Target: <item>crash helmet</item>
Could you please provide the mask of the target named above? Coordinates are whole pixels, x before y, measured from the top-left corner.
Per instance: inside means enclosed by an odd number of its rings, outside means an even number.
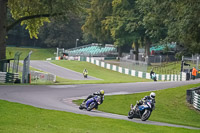
[[[104,95],[104,90],[100,90],[100,94],[103,95]]]
[[[152,93],[151,91],[150,96],[153,100],[154,99],[156,95],[153,91]]]

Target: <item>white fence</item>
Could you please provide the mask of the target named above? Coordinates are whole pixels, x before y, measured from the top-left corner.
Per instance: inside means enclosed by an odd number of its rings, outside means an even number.
[[[150,73],[143,72],[141,71],[133,70],[126,68],[121,67],[107,63],[104,62],[96,59],[94,58],[88,57],[87,56],[86,61],[101,67],[105,67],[104,68],[119,72],[125,74],[138,77],[143,78],[150,79]],[[157,74],[157,78],[158,80],[167,81],[186,81],[186,73],[180,73],[180,75],[175,75],[171,74],[167,75]]]

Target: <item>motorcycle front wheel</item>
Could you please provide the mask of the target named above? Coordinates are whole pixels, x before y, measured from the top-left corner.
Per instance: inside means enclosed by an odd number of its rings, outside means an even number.
[[[81,110],[84,108],[81,106],[78,108]]]
[[[151,115],[151,111],[146,109],[143,114],[141,118],[142,121],[146,121],[150,116]]]
[[[84,109],[83,102],[79,107],[80,110]]]
[[[128,114],[128,118],[131,119],[135,118],[134,117],[134,113],[131,109]]]

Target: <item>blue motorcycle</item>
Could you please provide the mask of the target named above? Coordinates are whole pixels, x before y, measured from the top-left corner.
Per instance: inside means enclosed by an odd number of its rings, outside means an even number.
[[[128,114],[128,118],[131,119],[135,118],[139,118],[143,121],[146,121],[150,116],[155,107],[154,102],[153,104],[152,100],[147,100],[145,101],[144,101],[142,105],[138,105],[140,106],[135,105],[135,108],[131,103],[131,108]]]
[[[79,108],[79,109],[83,110],[81,109],[86,109],[87,111],[91,111],[92,109],[96,109],[99,107],[97,106],[101,104],[101,97],[100,96],[96,96],[94,97],[89,99],[85,102],[82,103]]]

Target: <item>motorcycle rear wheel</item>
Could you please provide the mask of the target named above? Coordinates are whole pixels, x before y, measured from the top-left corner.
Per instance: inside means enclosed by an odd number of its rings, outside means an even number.
[[[144,121],[148,120],[149,116],[150,118],[151,112],[151,111],[146,109],[143,114],[141,118],[142,121]]]
[[[80,106],[79,109],[82,110],[84,108]]]
[[[91,111],[96,105],[95,103],[91,103],[87,109],[87,111]]]

